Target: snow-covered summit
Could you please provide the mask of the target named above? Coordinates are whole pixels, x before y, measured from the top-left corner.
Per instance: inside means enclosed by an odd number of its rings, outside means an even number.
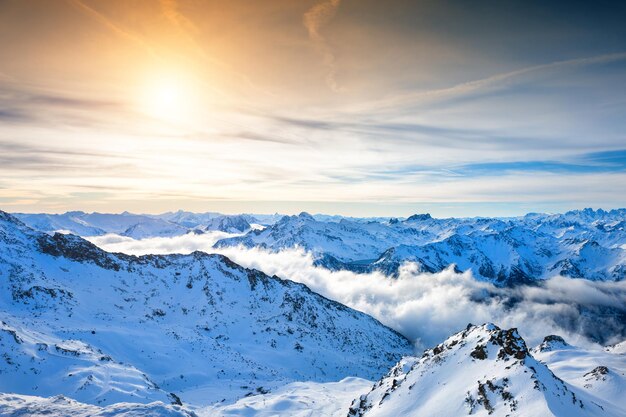
[[[401,416],[458,416],[467,415],[488,416],[618,416],[623,411],[591,393],[573,386],[554,375],[548,367],[534,358],[523,340],[515,329],[503,330],[492,324],[478,326],[471,325],[432,349],[425,351],[421,357],[407,357],[402,359],[388,374],[375,384],[370,392],[355,399],[347,416],[354,417]]]

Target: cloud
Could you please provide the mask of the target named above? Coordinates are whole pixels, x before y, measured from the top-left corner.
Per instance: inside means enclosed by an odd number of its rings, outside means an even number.
[[[304,14],[303,19],[303,23],[307,30],[311,41],[317,50],[322,55],[324,65],[327,69],[326,81],[329,87],[334,91],[338,92],[342,90],[336,79],[336,59],[333,51],[326,39],[320,32],[321,28],[330,22],[335,15],[340,4],[341,0],[327,0],[315,5]]]
[[[418,350],[438,343],[470,322],[477,323],[492,322],[505,327],[517,327],[530,344],[538,344],[547,334],[560,334],[572,343],[589,346],[595,342],[612,343],[626,339],[626,282],[597,282],[556,277],[534,286],[522,286],[514,288],[499,288],[489,283],[477,281],[470,272],[458,274],[451,268],[435,274],[418,273],[415,265],[408,263],[401,267],[399,278],[390,278],[380,273],[358,274],[347,271],[332,271],[314,266],[312,256],[297,248],[276,253],[240,247],[212,249],[218,235],[187,235],[169,239],[161,238],[136,241],[132,239],[112,235],[89,239],[106,250],[136,254],[159,253],[187,253],[197,250],[222,253],[243,266],[258,269],[268,274],[303,283],[319,294],[371,315],[414,341]]]
[[[199,31],[195,24],[182,13],[180,12],[178,2],[177,0],[162,0],[160,1],[163,13],[167,19],[177,26],[185,30],[193,32]]]
[[[86,237],[86,239],[98,246],[110,252],[117,252],[135,255],[156,254],[169,254],[174,253],[187,254],[197,251],[211,252],[216,241],[226,237],[238,236],[235,234],[229,234],[224,232],[216,231],[202,234],[197,234],[191,233],[174,237],[159,237],[136,240],[132,238],[115,234],[108,234],[101,236]]]
[[[431,105],[435,102],[442,101],[450,101],[460,98],[505,88],[517,83],[528,82],[533,82],[540,74],[574,68],[618,62],[626,60],[626,51],[617,53],[607,54],[558,61],[526,67],[511,71],[497,74],[484,78],[465,82],[448,87],[438,89],[400,94],[380,100],[364,104],[366,108],[377,112],[390,111],[396,112],[398,107],[406,108],[408,111],[417,104],[424,104]],[[365,108],[360,107],[361,112]]]
[[[626,329],[623,324],[626,312],[626,282],[606,283],[555,277],[536,286],[523,286],[513,289],[497,288],[491,284],[475,280],[470,272],[459,274],[450,269],[434,274],[418,273],[414,264],[405,264],[396,280],[378,273],[368,274],[356,274],[346,271],[333,272],[313,266],[311,256],[299,250],[273,253],[255,249],[230,248],[221,252],[240,264],[303,283],[318,293],[369,314],[415,341],[419,348],[434,345],[471,322],[475,323],[492,322],[505,327],[518,327],[530,343],[535,344],[548,334],[561,334],[573,343],[588,345],[594,340],[609,342],[622,341],[626,336]],[[621,315],[612,315],[609,308],[619,311]],[[602,317],[602,322],[598,324],[597,317]]]
[[[142,48],[147,52],[154,57],[157,57],[154,48],[150,45],[142,38],[127,30],[113,21],[102,13],[80,0],[66,0],[83,13],[97,21],[109,29],[115,34],[136,44]]]
[[[82,95],[75,92],[69,94],[64,90],[55,91],[49,88],[35,86],[24,83],[19,83],[13,80],[0,80],[0,100],[3,104],[0,108],[0,120],[27,126],[39,126],[56,121],[62,120],[63,124],[70,123],[75,126],[94,126],[99,119],[100,125],[104,125],[103,119],[110,118],[112,114],[123,114],[128,116],[130,109],[126,101]]]

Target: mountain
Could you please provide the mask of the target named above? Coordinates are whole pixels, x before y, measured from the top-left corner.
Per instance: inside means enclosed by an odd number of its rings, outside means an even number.
[[[35,229],[49,233],[63,231],[85,236],[94,236],[112,233],[136,239],[179,236],[184,234],[218,231],[239,235],[221,239],[216,244],[217,248],[240,245],[277,251],[298,247],[313,254],[316,265],[333,270],[349,270],[358,273],[376,271],[395,276],[405,262],[413,262],[421,272],[439,272],[454,264],[457,271],[471,270],[478,279],[504,286],[527,283],[557,275],[594,280],[620,281],[626,278],[626,209],[608,211],[585,209],[559,214],[531,214],[515,218],[461,218],[437,219],[427,214],[415,214],[403,220],[391,218],[350,218],[302,213],[297,216],[283,216],[276,222],[278,216],[224,215],[216,213],[193,213],[181,211],[159,215],[113,214],[70,212],[63,214],[17,214],[19,218]]]
[[[87,213],[79,211],[73,211],[62,214],[34,214],[16,213],[16,217],[36,230],[48,233],[61,231],[82,236],[97,236],[112,233],[139,239],[150,237],[169,237],[183,235],[189,232],[188,228],[166,220],[143,215],[132,214],[127,212],[119,214]]]
[[[223,256],[195,252],[189,255],[146,256],[139,257],[107,253],[77,236],[60,234],[50,235],[33,230],[11,215],[0,212],[0,350],[0,391],[39,396],[64,395],[85,403],[104,406],[122,401],[145,403],[155,401],[191,404],[206,404],[264,392],[293,381],[336,381],[348,376],[374,379],[403,355],[412,351],[411,342],[372,318],[314,293],[307,286],[239,266]]]
[[[214,218],[221,216],[221,214],[216,212],[196,213],[180,210],[173,212],[168,212],[156,215],[150,215],[152,217],[168,221],[169,222],[175,223],[190,229],[209,223]]]
[[[202,229],[206,231],[220,231],[230,233],[239,233],[247,231],[251,229],[250,221],[254,222],[256,220],[244,215],[223,215],[212,219],[202,226]]]
[[[420,233],[411,229],[397,230],[378,222],[361,223],[344,219],[338,222],[333,221],[329,222],[319,221],[307,213],[302,213],[297,216],[285,216],[275,224],[262,230],[253,230],[244,236],[228,238],[218,241],[217,247],[242,245],[248,247],[253,247],[257,246],[277,251],[298,246],[317,255],[329,255],[341,262],[350,262],[376,259],[381,252],[388,248],[392,242],[411,242],[418,238]]]
[[[594,391],[573,385],[556,376],[545,364],[533,357],[526,344],[515,329],[503,330],[492,324],[469,326],[434,348],[426,351],[421,357],[405,357],[374,385],[370,392],[355,399],[347,415],[351,417],[400,416],[459,416],[466,415],[487,416],[558,416],[569,417],[592,416],[622,416],[626,408],[623,403],[619,405],[612,403]],[[611,393],[613,401],[621,401],[621,395]]]
[[[381,271],[389,275],[397,275],[401,266],[407,262],[413,262],[424,272],[438,272],[454,264],[458,271],[471,270],[478,279],[504,286],[530,282],[558,275],[595,280],[621,281],[626,277],[626,231],[625,227],[626,210],[597,211],[587,209],[556,215],[530,214],[521,218],[498,219],[492,218],[436,219],[427,214],[416,214],[402,221],[396,220],[363,222],[346,219],[338,221],[320,221],[306,213],[295,216],[286,216],[277,223],[262,230],[253,230],[242,236],[225,238],[216,242],[216,247],[236,246],[257,247],[277,251],[298,247],[313,254],[317,265],[333,270],[350,270],[356,272]]]
[[[47,417],[53,416],[74,417],[109,417],[113,416],[136,417],[198,417],[196,413],[175,405],[168,405],[158,402],[149,404],[127,403],[120,403],[103,407],[81,403],[60,395],[48,398],[11,394],[0,394],[0,415],[7,416]]]
[[[257,219],[249,215],[222,215],[218,213],[204,213],[198,214],[180,211],[173,213],[166,213],[159,215],[141,215],[124,212],[120,214],[86,213],[77,211],[60,214],[34,214],[16,213],[16,217],[34,229],[51,234],[55,232],[70,233],[85,237],[98,236],[106,234],[115,234],[132,238],[136,240],[157,237],[172,237],[179,236],[189,233],[200,233],[210,231],[220,231],[230,233],[241,233],[251,229],[251,223],[258,223]]]

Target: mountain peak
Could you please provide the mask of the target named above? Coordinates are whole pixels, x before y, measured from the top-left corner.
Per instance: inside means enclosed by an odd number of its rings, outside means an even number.
[[[465,330],[455,334],[439,345],[424,352],[421,357],[405,357],[384,377],[376,383],[370,392],[354,400],[349,412],[348,417],[367,417],[398,416],[412,417],[433,415],[450,416],[471,415],[518,416],[538,415],[545,416],[586,416],[615,415],[598,405],[583,392],[570,386],[554,375],[547,366],[533,358],[524,341],[515,328],[501,329],[490,322],[479,326],[469,324]]]
[[[303,219],[310,220],[314,220],[313,216],[308,213],[303,211],[298,216],[298,218]]]
[[[544,338],[542,342],[539,346],[535,348],[535,351],[542,352],[547,352],[571,347],[561,336],[555,335],[549,335]]]
[[[436,356],[460,344],[476,343],[474,348],[469,355],[474,359],[483,360],[488,359],[490,354],[495,354],[497,359],[506,359],[511,358],[519,360],[523,360],[529,353],[528,349],[523,339],[519,334],[516,328],[504,330],[492,323],[486,323],[482,325],[473,325],[469,323],[465,330],[455,334],[439,345],[432,349],[425,351],[423,357],[428,356]]]
[[[13,223],[18,224],[23,224],[22,222],[12,215],[4,211],[0,210],[0,221]]]
[[[427,220],[432,219],[431,215],[429,213],[425,213],[423,214],[414,214],[407,218],[407,221],[423,221]]]

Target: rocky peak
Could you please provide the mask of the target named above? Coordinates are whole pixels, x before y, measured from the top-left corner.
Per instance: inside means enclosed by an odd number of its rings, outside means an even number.
[[[605,380],[610,371],[609,371],[608,367],[604,366],[598,366],[592,370],[584,375],[585,379],[588,380],[592,379],[599,380]]]
[[[571,346],[560,336],[556,335],[549,335],[544,338],[542,342],[539,346],[535,348],[536,351],[541,352],[546,352],[566,348]]]
[[[469,323],[465,330],[454,335],[432,349],[425,351],[423,357],[433,356],[439,356],[452,349],[457,346],[474,345],[473,349],[470,354],[471,357],[478,360],[484,360],[495,354],[495,358],[507,360],[510,358],[518,360],[523,360],[529,353],[526,343],[515,328],[504,330],[491,323],[487,323],[482,325],[473,325]]]
[[[435,347],[424,352],[423,357],[406,357],[393,367],[389,373],[374,385],[371,392],[354,399],[347,417],[381,417],[401,415],[407,417],[413,417],[433,415],[448,416],[472,415],[517,416],[539,415],[546,416],[592,416],[605,415],[603,406],[591,401],[579,389],[570,386],[554,375],[546,365],[536,360],[529,352],[525,342],[515,328],[502,329],[488,322],[480,326],[470,325]],[[601,376],[603,370],[594,371]]]
[[[298,218],[305,220],[309,220],[313,221],[314,220],[313,216],[306,212],[301,212],[298,216]]]
[[[425,213],[423,214],[414,214],[407,218],[407,221],[423,221],[427,220],[432,219],[431,215],[429,213]]]

